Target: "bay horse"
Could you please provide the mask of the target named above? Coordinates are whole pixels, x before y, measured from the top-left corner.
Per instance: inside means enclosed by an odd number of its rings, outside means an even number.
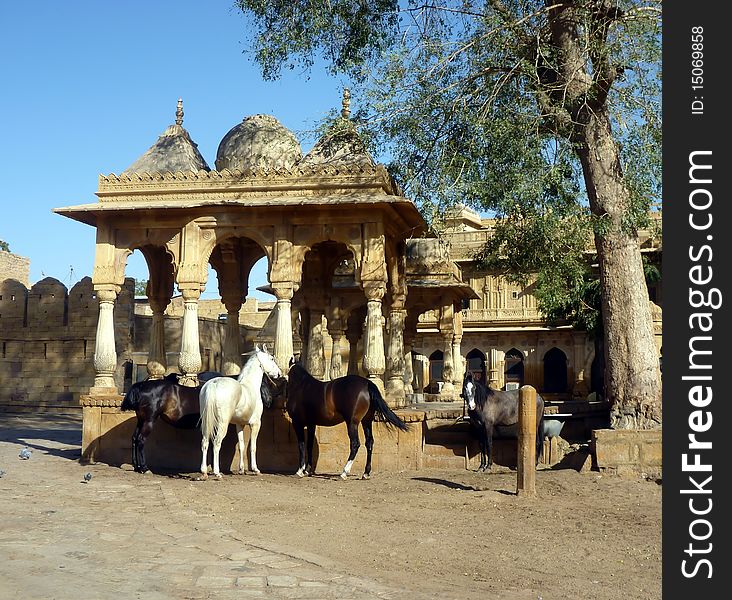
[[[239,455],[239,474],[244,473],[244,458],[245,450],[243,429],[246,424],[250,426],[250,468],[256,474],[260,473],[256,461],[256,446],[264,405],[261,391],[263,378],[266,376],[274,380],[282,378],[282,373],[271,355],[257,346],[235,380],[228,377],[216,377],[206,382],[201,388],[199,402],[202,441],[201,446],[202,456],[200,481],[208,478],[208,468],[207,459],[209,443],[213,438],[213,475],[217,480],[222,477],[219,464],[219,455],[222,443],[230,423],[235,423],[237,431]],[[267,395],[270,404],[273,396]]]
[[[310,375],[304,367],[297,363],[290,367],[288,376],[286,409],[292,421],[298,441],[299,465],[296,476],[313,475],[312,452],[315,438],[316,426],[333,426],[346,422],[350,444],[350,453],[340,477],[347,478],[360,445],[358,427],[360,422],[364,432],[367,457],[363,479],[369,479],[371,471],[372,452],[374,441],[372,426],[374,417],[377,413],[388,426],[394,426],[403,431],[408,431],[408,426],[389,408],[375,384],[367,379],[357,375],[349,375],[326,382],[320,381]],[[305,426],[308,430],[307,443],[307,463],[305,459]]]
[[[468,371],[465,376],[462,387],[462,395],[468,405],[468,415],[472,424],[477,431],[481,454],[480,471],[485,471],[490,469],[492,465],[492,444],[495,425],[508,426],[517,424],[518,418],[519,390],[496,390],[479,381],[474,380],[472,372]],[[543,426],[544,404],[543,398],[537,393],[536,398],[537,431],[536,436],[536,464],[538,462],[543,443]]]
[[[133,384],[126,394],[120,407],[122,411],[135,410],[137,422],[132,438],[132,461],[135,472],[148,473],[144,449],[146,440],[152,432],[155,422],[160,418],[175,428],[191,430],[197,428],[200,417],[199,401],[202,384],[213,378],[223,374],[213,371],[198,373],[198,378],[201,383],[198,387],[183,386],[178,383],[180,375],[172,372],[163,379],[147,379]],[[272,382],[269,378],[263,378],[261,388],[261,394],[265,405],[271,404],[273,396],[282,393],[282,382]]]

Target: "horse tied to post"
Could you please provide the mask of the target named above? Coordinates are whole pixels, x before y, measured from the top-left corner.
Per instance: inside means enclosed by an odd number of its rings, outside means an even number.
[[[152,432],[154,424],[159,418],[175,428],[191,430],[197,428],[200,418],[199,407],[200,393],[203,383],[222,374],[214,371],[208,371],[197,374],[201,384],[197,388],[178,384],[180,374],[172,373],[161,379],[147,379],[133,384],[124,397],[121,407],[121,411],[134,410],[138,419],[132,438],[132,461],[135,471],[143,473],[148,472],[144,449],[145,442]],[[264,405],[272,404],[272,396],[280,394],[281,383],[272,382],[269,378],[262,378],[261,393]]]
[[[222,478],[219,463],[220,449],[230,423],[234,423],[237,429],[239,456],[239,473],[244,473],[244,425],[250,425],[250,468],[255,473],[260,473],[256,461],[256,446],[264,405],[261,392],[262,380],[265,375],[273,380],[281,378],[282,374],[273,357],[265,350],[255,346],[255,350],[244,366],[236,379],[225,377],[216,377],[203,384],[200,394],[200,418],[202,438],[201,448],[202,452],[201,473],[200,479],[205,480],[208,476],[207,460],[209,441],[213,438],[213,474],[217,479]]]
[[[367,379],[357,375],[349,375],[325,382],[316,379],[300,364],[296,363],[290,367],[288,378],[286,409],[292,421],[298,441],[299,457],[299,468],[296,474],[301,477],[306,474],[313,475],[312,455],[316,426],[332,426],[346,422],[350,444],[350,453],[341,475],[343,479],[347,478],[360,445],[358,433],[359,422],[364,430],[367,458],[363,478],[367,480],[370,476],[374,438],[372,428],[375,413],[379,415],[388,426],[392,425],[404,431],[408,431],[408,426],[389,408],[375,384]],[[307,463],[305,459],[305,426],[308,430],[307,443]]]
[[[492,443],[495,426],[508,426],[518,424],[519,390],[496,390],[479,381],[474,380],[472,373],[468,371],[465,376],[462,387],[462,395],[468,405],[468,415],[472,424],[476,428],[481,452],[481,461],[479,470],[484,471],[491,468],[492,463]],[[536,460],[537,464],[543,443],[543,425],[544,401],[537,392],[536,397],[536,421],[537,425],[536,440]]]

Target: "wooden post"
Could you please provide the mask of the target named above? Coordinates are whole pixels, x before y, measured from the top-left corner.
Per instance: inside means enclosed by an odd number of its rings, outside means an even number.
[[[517,473],[517,495],[536,496],[536,471],[535,464],[537,416],[536,411],[536,389],[528,385],[520,387],[519,394],[518,432]]]

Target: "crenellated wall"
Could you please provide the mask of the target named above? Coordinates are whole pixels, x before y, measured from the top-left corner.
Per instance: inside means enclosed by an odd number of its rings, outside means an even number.
[[[93,354],[99,308],[91,280],[87,276],[69,290],[58,280],[51,278],[42,279],[29,289],[18,280],[8,279],[0,282],[0,407],[6,409],[61,409],[77,408],[79,394],[88,392],[94,381]],[[116,377],[121,385],[124,379],[124,353],[129,350],[133,325],[134,279],[127,278],[115,304],[116,344],[120,358]]]
[[[93,387],[95,374],[93,363],[99,306],[91,279],[87,276],[69,289],[56,279],[46,277],[29,288],[15,279],[0,280],[0,411],[80,411],[79,397]],[[114,317],[117,367],[114,378],[119,391],[127,390],[133,381],[145,377],[149,343],[151,315],[135,314],[134,279],[127,278],[115,302]],[[224,336],[223,325],[217,319],[201,317],[199,327],[204,370],[219,370]],[[178,351],[180,347],[181,316],[167,316],[165,324],[168,355],[168,371],[177,371]],[[247,327],[242,327],[243,334],[253,338]]]

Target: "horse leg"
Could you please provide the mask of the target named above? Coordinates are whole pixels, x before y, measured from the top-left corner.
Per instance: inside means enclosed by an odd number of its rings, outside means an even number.
[[[145,457],[144,448],[146,438],[150,435],[153,425],[153,421],[147,421],[143,423],[138,436],[138,452],[139,472],[144,473],[148,473],[150,472],[147,466]]]
[[[207,459],[209,444],[209,438],[206,433],[202,433],[201,449],[202,453],[202,460],[201,464],[200,469],[201,474],[198,479],[203,481],[208,479],[208,468]]]
[[[486,465],[484,470],[490,470],[492,466],[493,462],[492,452],[493,438],[493,425],[486,423],[484,433],[485,437],[486,453]]]
[[[244,430],[243,426],[237,424],[236,427],[238,442],[237,440],[239,455],[239,465],[238,474],[245,474],[244,459],[245,452],[244,435]]]
[[[481,425],[478,431],[478,438],[480,450],[480,465],[478,470],[481,472],[485,471],[487,467],[487,448],[485,430],[483,426]]]
[[[142,421],[138,418],[137,424],[133,433],[132,438],[132,461],[133,467],[135,472],[140,472],[139,452],[138,447],[138,440],[142,426]]]
[[[362,479],[370,479],[372,456],[374,442],[373,431],[373,421],[367,421],[362,421],[362,426],[365,436],[365,444],[367,452],[367,459],[364,473]]]
[[[358,435],[358,423],[351,421],[348,425],[348,432],[350,443],[350,453],[346,464],[340,477],[345,480],[349,474],[354,460],[360,446],[360,443]]]
[[[316,473],[313,464],[313,450],[315,438],[316,431],[316,427],[313,423],[313,425],[308,425],[307,430],[307,461],[306,472],[308,476],[312,476]]]
[[[213,475],[215,478],[220,480],[222,476],[219,463],[220,454],[220,450],[227,431],[227,427],[219,426],[214,433],[213,446]]]
[[[299,467],[296,473],[297,477],[304,477],[306,469],[305,456],[305,435],[304,426],[293,421],[293,424],[298,442],[299,462]]]
[[[256,474],[260,474],[260,470],[258,468],[256,460],[256,456],[257,440],[258,436],[261,426],[261,420],[260,420],[250,424],[250,462],[251,470]]]

